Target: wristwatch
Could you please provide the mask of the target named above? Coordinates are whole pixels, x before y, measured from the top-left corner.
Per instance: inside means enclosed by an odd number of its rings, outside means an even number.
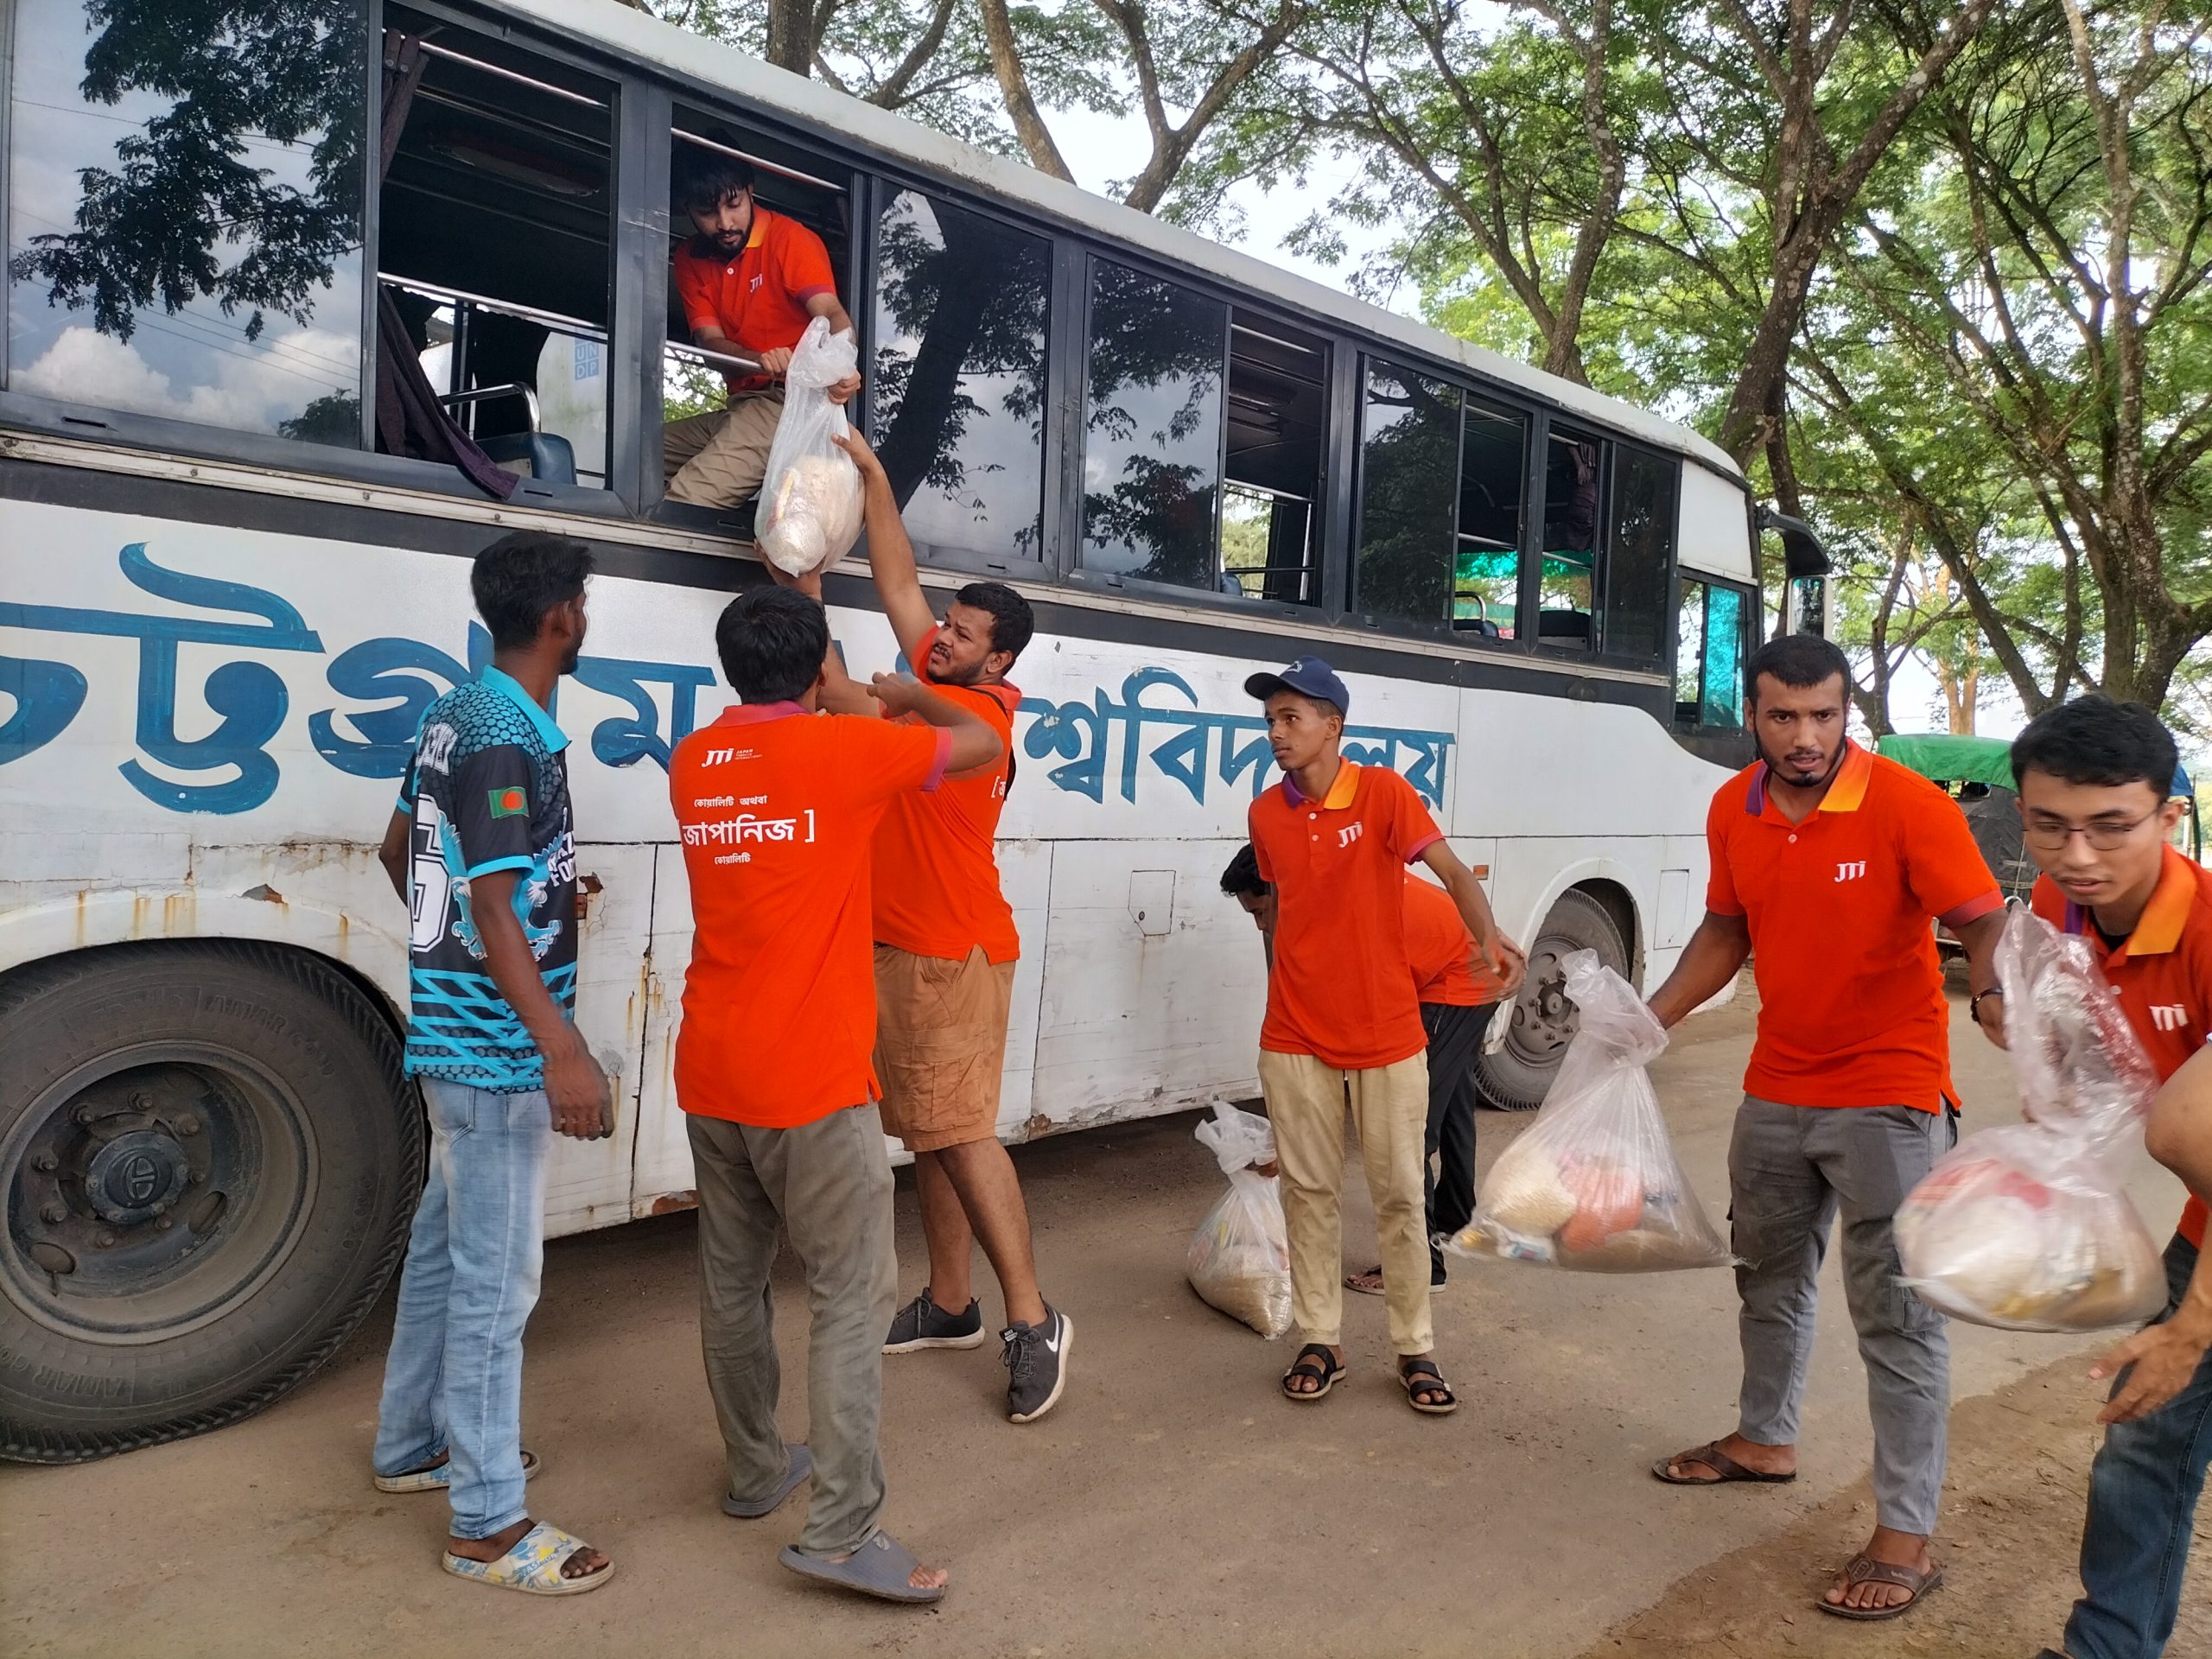
[[[1969,998],[1969,1014],[1977,1024],[1980,1023],[1979,1012],[1980,1005],[1985,998],[2002,998],[2003,991],[2001,987],[1992,987],[1972,994]]]

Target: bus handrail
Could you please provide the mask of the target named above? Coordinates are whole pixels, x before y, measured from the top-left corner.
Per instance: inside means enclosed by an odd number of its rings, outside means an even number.
[[[680,358],[694,360],[704,366],[744,376],[757,376],[767,372],[758,359],[744,355],[724,353],[670,340],[665,346],[667,352]]]
[[[518,396],[525,402],[531,434],[537,435],[542,431],[540,407],[535,389],[524,383],[514,382],[438,395],[438,402],[449,406],[470,405],[497,398]]]
[[[505,301],[416,279],[395,276],[378,272],[378,280],[380,285],[453,304],[462,304],[491,313],[542,323],[563,332],[604,343],[610,338],[607,330],[578,318],[515,302]]]

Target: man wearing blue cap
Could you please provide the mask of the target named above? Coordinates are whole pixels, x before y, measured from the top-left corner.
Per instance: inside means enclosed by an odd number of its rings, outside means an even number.
[[[1327,1395],[1345,1370],[1341,1346],[1343,1125],[1349,1109],[1358,1134],[1374,1208],[1398,1376],[1415,1411],[1444,1415],[1459,1403],[1433,1362],[1424,1196],[1427,1040],[1404,934],[1403,867],[1420,858],[1449,892],[1491,972],[1508,976],[1507,950],[1477,879],[1452,852],[1417,793],[1395,771],[1345,760],[1339,753],[1350,696],[1341,678],[1319,658],[1304,657],[1278,673],[1251,676],[1245,690],[1265,703],[1270,747],[1285,779],[1254,801],[1248,823],[1262,877],[1276,893],[1276,919],[1259,1072],[1278,1151],[1290,1259],[1294,1320],[1304,1344],[1281,1385],[1288,1399],[1313,1403]]]

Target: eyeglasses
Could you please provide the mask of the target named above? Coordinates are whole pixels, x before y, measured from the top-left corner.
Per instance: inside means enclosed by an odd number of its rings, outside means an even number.
[[[2123,824],[2105,820],[2083,826],[2030,819],[2024,828],[2024,839],[2029,846],[2042,853],[2063,852],[2077,834],[2084,837],[2091,848],[2101,851],[2115,850],[2125,845],[2132,836],[2158,815],[2154,812]]]

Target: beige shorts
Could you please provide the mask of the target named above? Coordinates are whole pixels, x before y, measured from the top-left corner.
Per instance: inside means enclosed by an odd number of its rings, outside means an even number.
[[[884,1128],[914,1152],[931,1151],[995,1137],[1015,963],[991,964],[980,945],[963,961],[920,956],[879,942],[874,949],[879,1024],[874,1065],[882,1092],[880,1109]]]
[[[671,423],[663,428],[664,463],[667,499],[709,508],[737,506],[758,493],[764,477],[767,456],[785,402],[781,387],[730,396],[727,407]]]

